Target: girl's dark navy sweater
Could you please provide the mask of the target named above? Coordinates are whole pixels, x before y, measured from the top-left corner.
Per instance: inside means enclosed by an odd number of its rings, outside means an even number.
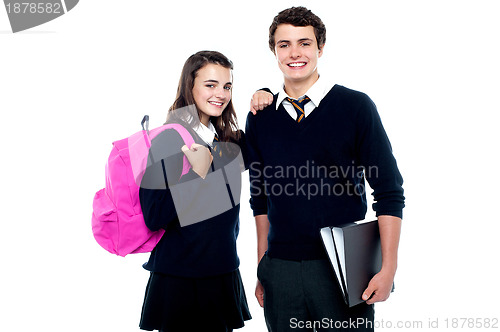
[[[336,84],[311,114],[298,123],[288,114],[281,104],[276,110],[276,95],[272,104],[256,115],[249,114],[247,118],[246,137],[250,161],[251,198],[250,202],[254,215],[267,214],[270,222],[267,254],[272,258],[295,260],[317,259],[326,257],[319,233],[320,228],[364,219],[367,210],[365,178],[373,190],[374,201],[373,208],[377,215],[389,215],[401,217],[404,201],[401,176],[388,139],[375,105],[367,95]]]
[[[153,231],[165,229],[164,235],[151,254],[148,262],[144,264],[144,268],[151,271],[182,277],[206,277],[218,275],[236,270],[240,264],[236,249],[236,241],[239,230],[239,202],[240,190],[237,184],[232,183],[231,195],[227,194],[221,200],[232,196],[232,200],[226,203],[230,208],[218,215],[187,226],[181,227],[171,191],[169,186],[178,185],[183,200],[195,199],[204,182],[192,169],[181,178],[183,159],[181,148],[184,144],[179,134],[174,129],[168,129],[153,139],[150,151],[150,162],[143,177],[140,192],[140,202],[146,224]],[[212,152],[214,160],[207,176],[211,177],[211,173],[222,175],[222,168],[224,172],[241,174],[241,169],[228,169],[228,164],[236,165],[233,161],[237,158],[240,151],[238,147],[244,147],[240,150],[245,158],[245,146],[243,132],[241,138],[236,144],[229,143],[234,149],[219,156],[220,150],[223,144],[214,142],[214,146],[219,146],[218,152]],[[207,146],[194,131],[189,130],[196,143]],[[205,209],[202,205],[191,205],[189,209]],[[229,187],[223,180],[220,186]],[[202,210],[199,215],[204,215]]]

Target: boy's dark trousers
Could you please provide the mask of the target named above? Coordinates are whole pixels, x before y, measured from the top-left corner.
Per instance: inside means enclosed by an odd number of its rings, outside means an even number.
[[[374,331],[374,311],[373,306],[362,303],[351,308],[346,305],[329,261],[326,259],[298,261],[281,260],[264,255],[258,267],[257,275],[264,288],[264,312],[266,322],[269,332],[302,331]]]

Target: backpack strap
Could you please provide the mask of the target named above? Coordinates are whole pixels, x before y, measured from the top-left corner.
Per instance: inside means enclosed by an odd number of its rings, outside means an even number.
[[[142,120],[141,122],[142,130],[145,130],[149,135],[149,115],[145,115]]]
[[[193,137],[185,127],[180,124],[174,123],[166,124],[157,128],[153,129],[149,132],[149,116],[145,115],[141,122],[142,129],[142,134],[147,147],[149,149],[151,145],[151,140],[157,136],[157,135],[165,130],[170,129],[174,129],[181,137],[187,147],[190,148],[195,141]],[[183,159],[183,168],[181,173],[181,177],[189,172],[191,166],[186,156],[184,154]]]
[[[179,124],[173,123],[165,125],[164,124],[164,129],[173,129],[177,131],[181,137],[188,148],[191,148],[192,144],[194,144],[195,143],[193,138],[186,128]],[[189,172],[191,166],[186,156],[184,154],[183,159],[183,169],[181,175],[181,177]]]

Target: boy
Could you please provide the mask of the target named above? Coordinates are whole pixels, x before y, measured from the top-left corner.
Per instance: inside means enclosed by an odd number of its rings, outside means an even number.
[[[284,79],[283,89],[268,102],[262,92],[256,94],[252,102],[254,111],[272,103],[256,115],[247,117],[246,132],[250,157],[251,205],[256,221],[258,241],[258,280],[255,295],[264,310],[268,331],[333,331],[339,327],[361,331],[373,331],[373,303],[386,300],[389,296],[396,270],[398,248],[404,199],[401,178],[390,145],[374,104],[365,94],[338,85],[330,86],[318,76],[317,61],[322,56],[326,38],[326,29],[321,20],[305,7],[292,7],[281,12],[276,16],[270,28],[269,45],[275,55]],[[364,189],[364,177],[374,190],[374,209],[378,218],[382,245],[382,269],[373,277],[362,296],[366,302],[348,309],[345,304],[320,239],[319,228],[364,219],[367,207]]]

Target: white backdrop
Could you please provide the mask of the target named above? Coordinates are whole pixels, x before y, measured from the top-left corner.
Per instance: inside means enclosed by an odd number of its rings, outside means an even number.
[[[223,52],[235,63],[233,100],[238,113],[240,127],[244,128],[250,98],[254,90],[267,85],[275,90],[282,78],[267,44],[267,30],[274,15],[291,5],[306,5],[322,18],[327,27],[327,43],[319,71],[334,78],[335,82],[366,93],[376,102],[405,181],[406,204],[395,292],[387,302],[376,305],[377,331],[388,331],[403,323],[409,331],[442,330],[459,318],[499,319],[497,259],[499,252],[498,181],[498,123],[500,79],[499,21],[496,1],[254,1],[242,5],[237,2],[82,0],[71,12],[51,22],[21,33],[11,34],[6,12],[0,8],[0,77],[2,209],[0,239],[1,270],[0,287],[0,331],[50,330],[55,331],[137,331],[144,291],[149,274],[140,266],[149,256],[139,255],[122,258],[106,253],[93,239],[90,224],[93,193],[104,186],[104,167],[112,142],[139,130],[142,115],[150,114],[153,127],[162,123],[173,99],[184,59],[198,50],[211,49]],[[248,186],[243,188],[239,248],[242,274],[253,318],[242,331],[265,331],[263,313],[253,296],[256,273],[255,229],[248,203]],[[468,320],[463,330],[471,330]]]

